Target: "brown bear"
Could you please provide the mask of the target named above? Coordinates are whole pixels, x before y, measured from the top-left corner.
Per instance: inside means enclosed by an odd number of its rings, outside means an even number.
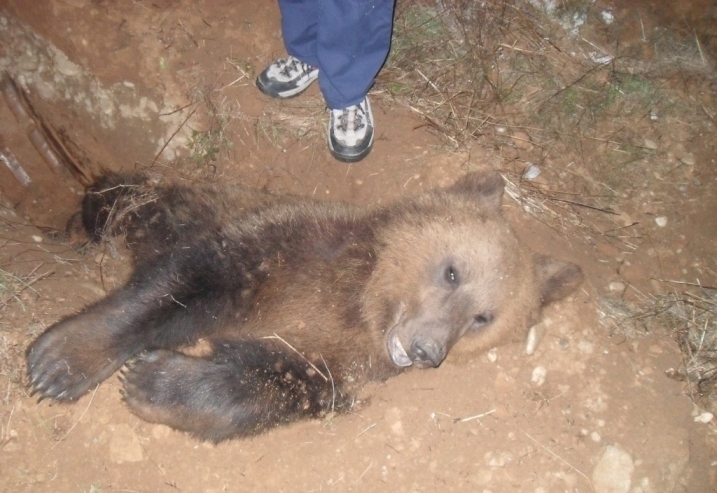
[[[254,434],[279,424],[350,408],[359,389],[366,381],[383,380],[411,367],[438,367],[455,344],[474,350],[484,350],[521,337],[538,321],[542,307],[571,293],[583,279],[578,266],[535,253],[520,244],[501,214],[502,177],[493,171],[467,174],[451,186],[367,209],[336,202],[320,202],[294,196],[281,196],[243,187],[154,185],[144,176],[107,175],[89,188],[83,202],[82,224],[95,239],[123,233],[136,263],[127,284],[74,316],[66,317],[47,329],[27,350],[28,376],[33,393],[60,401],[74,401],[121,368],[125,403],[141,418],[184,430],[201,439],[215,441]],[[205,338],[212,346],[208,354],[199,356],[180,351]]]

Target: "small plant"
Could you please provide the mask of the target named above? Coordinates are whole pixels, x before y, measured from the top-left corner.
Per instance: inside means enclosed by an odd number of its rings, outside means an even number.
[[[186,145],[192,152],[191,157],[193,161],[203,163],[212,162],[216,161],[220,152],[223,147],[229,147],[233,144],[223,134],[222,128],[216,128],[201,132],[196,130],[192,130],[192,134]]]
[[[18,302],[22,306],[24,312],[24,306],[19,296],[24,288],[24,283],[21,279],[7,271],[0,269],[0,310],[14,300]]]

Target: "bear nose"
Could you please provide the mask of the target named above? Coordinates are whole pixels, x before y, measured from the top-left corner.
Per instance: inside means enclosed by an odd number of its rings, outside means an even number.
[[[446,355],[443,347],[430,338],[418,337],[412,342],[413,353],[421,363],[427,366],[436,367],[442,362]]]

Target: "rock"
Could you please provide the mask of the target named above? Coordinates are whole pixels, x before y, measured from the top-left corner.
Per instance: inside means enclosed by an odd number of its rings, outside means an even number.
[[[541,171],[538,165],[530,163],[524,172],[523,177],[525,180],[532,181],[536,179],[540,175]]]
[[[494,363],[498,360],[497,348],[492,348],[492,349],[488,351],[487,356],[488,360],[493,363]]]
[[[609,283],[608,289],[612,292],[622,293],[625,291],[626,287],[627,286],[623,283],[618,281],[614,281]]]
[[[548,321],[544,319],[543,323],[538,324],[531,327],[526,338],[525,354],[530,355],[534,354],[537,349],[539,345],[542,341],[546,333]]]
[[[531,377],[531,382],[537,386],[542,386],[545,382],[547,374],[547,369],[543,366],[538,366],[534,368]]]
[[[663,216],[659,216],[655,218],[655,220],[656,224],[660,227],[665,227],[667,224],[667,217]]]
[[[708,412],[704,412],[694,418],[695,423],[696,422],[705,423],[705,424],[711,422],[714,417],[713,413]]]
[[[644,147],[651,150],[655,150],[658,148],[657,143],[649,139],[645,139],[644,143]]]
[[[632,458],[628,453],[617,446],[612,445],[608,445],[605,449],[601,457],[593,470],[592,475],[593,486],[596,493],[629,493],[634,467]]]
[[[137,462],[143,460],[143,451],[138,437],[129,425],[125,424],[115,425],[109,445],[109,450],[110,460],[115,463],[130,462]]]

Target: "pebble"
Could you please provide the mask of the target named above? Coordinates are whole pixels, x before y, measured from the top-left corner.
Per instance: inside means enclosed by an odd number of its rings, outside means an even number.
[[[43,240],[41,236],[36,235],[32,235],[31,237],[34,241],[38,243],[42,243]]]
[[[590,436],[591,440],[597,443],[599,443],[600,442],[602,438],[600,434],[598,432],[594,431],[590,433]]]
[[[530,181],[534,180],[540,175],[541,171],[538,165],[537,165],[530,163],[523,175],[523,179]]]
[[[488,452],[484,455],[484,459],[487,465],[494,467],[504,467],[515,459],[512,453],[507,451],[502,452]]]
[[[658,148],[657,143],[652,140],[648,139],[645,139],[644,143],[644,147],[648,149],[655,150]]]
[[[497,361],[498,357],[497,352],[497,348],[493,348],[487,353],[487,357],[490,362],[494,363]]]
[[[542,323],[532,326],[529,331],[526,340],[525,352],[528,356],[534,354],[544,337],[546,333],[547,327],[549,324],[549,319],[546,318]]]
[[[714,417],[713,413],[708,412],[704,412],[694,418],[695,423],[696,422],[705,423],[705,424],[711,422]]]
[[[691,154],[687,154],[681,158],[681,162],[684,164],[689,165],[691,166],[695,164],[695,160],[693,155]]]
[[[537,386],[542,386],[545,382],[547,374],[547,369],[543,366],[537,366],[533,371],[531,377],[531,382]]]
[[[634,467],[632,458],[628,453],[617,446],[612,445],[608,445],[599,460],[592,472],[593,489],[597,493],[629,493]]]
[[[663,216],[659,216],[655,218],[655,220],[656,224],[660,227],[665,227],[667,224],[667,217]]]
[[[617,281],[613,282],[610,282],[608,287],[611,292],[617,292],[621,293],[625,291],[626,287],[624,283]]]

